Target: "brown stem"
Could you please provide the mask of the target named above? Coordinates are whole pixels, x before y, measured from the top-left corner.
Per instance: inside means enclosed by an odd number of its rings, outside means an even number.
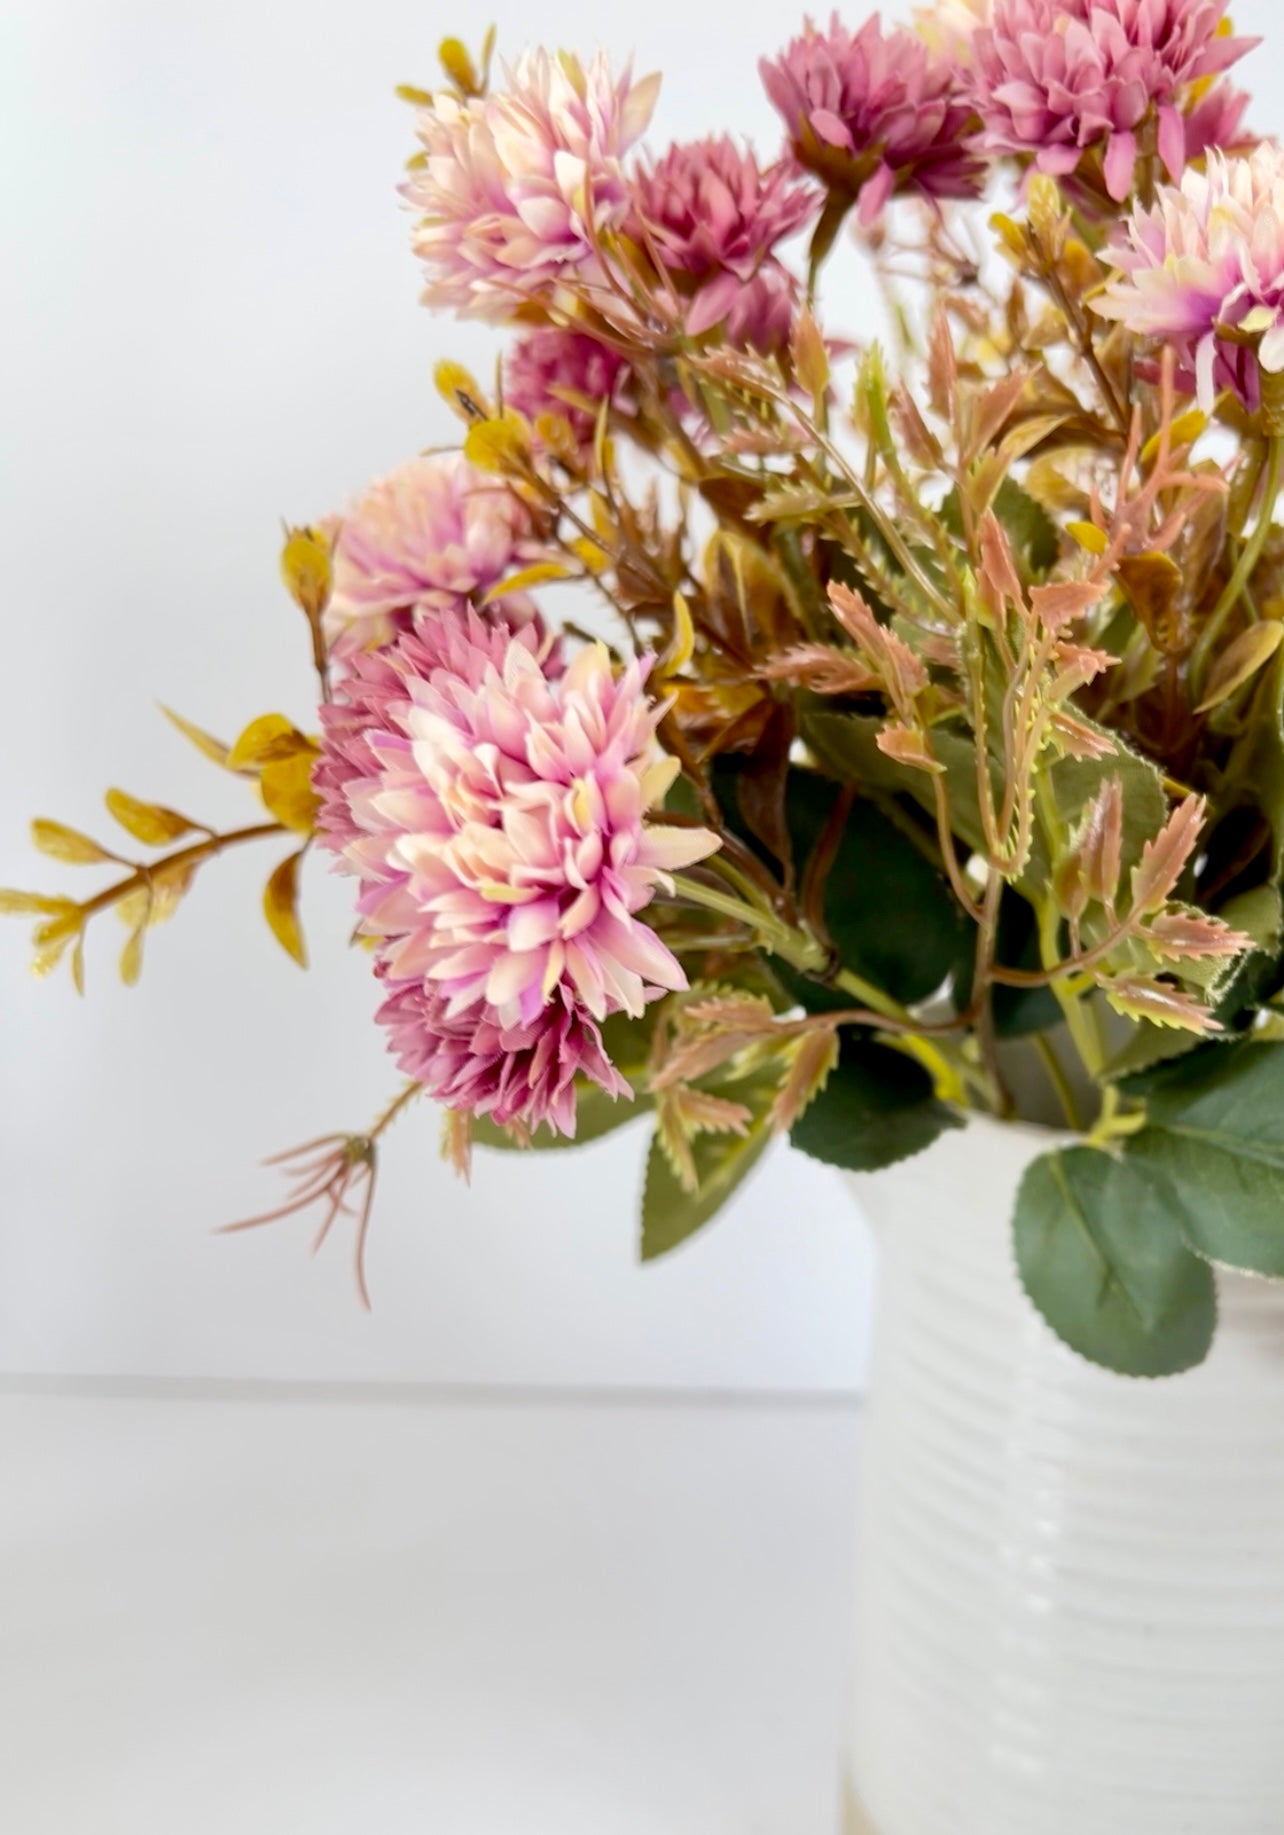
[[[80,905],[81,918],[86,919],[107,908],[133,891],[151,886],[157,876],[174,869],[199,865],[231,846],[286,832],[284,824],[271,822],[213,835],[203,842],[193,844],[146,865],[138,867],[126,880],[118,882]]]

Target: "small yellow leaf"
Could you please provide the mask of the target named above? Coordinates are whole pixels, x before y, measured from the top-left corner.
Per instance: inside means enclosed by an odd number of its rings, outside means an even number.
[[[121,979],[125,986],[130,987],[136,986],[141,975],[143,952],[143,942],[146,926],[146,919],[131,932],[120,957],[119,970]]]
[[[120,789],[112,788],[107,791],[105,799],[108,810],[119,824],[136,839],[149,846],[159,847],[196,830],[197,826],[184,816],[164,806],[142,802]]]
[[[1109,544],[1108,533],[1090,521],[1073,521],[1067,524],[1067,531],[1080,546],[1089,553],[1100,555],[1105,553]]]
[[[309,835],[313,832],[319,799],[312,787],[311,775],[315,754],[311,749],[305,753],[295,753],[283,759],[271,761],[263,767],[260,779],[260,790],[266,807],[277,820],[300,833]]]
[[[71,957],[71,972],[73,985],[77,994],[83,997],[85,991],[84,936],[83,930],[76,938]]]
[[[205,756],[222,768],[229,768],[230,749],[225,745],[162,703],[160,710],[169,721],[181,733]]]
[[[66,864],[95,864],[109,862],[115,857],[89,837],[60,823],[44,819],[36,819],[31,826],[32,839],[36,847],[43,853]]]
[[[483,596],[482,603],[488,605],[506,596],[519,593],[541,584],[574,577],[571,572],[563,563],[551,561],[534,563],[490,587]]]
[[[304,849],[282,860],[271,875],[264,890],[263,905],[267,920],[275,936],[289,955],[303,967],[307,966],[306,951],[297,913],[297,876]]]
[[[572,551],[590,573],[597,574],[610,566],[610,555],[597,543],[588,537],[579,537],[572,541],[570,545]]]
[[[48,896],[8,889],[0,889],[0,915],[59,917],[79,909],[76,901],[63,897]]]
[[[466,458],[480,470],[501,474],[520,472],[530,464],[531,454],[529,430],[523,418],[510,409],[505,409],[502,415],[472,424],[466,437],[464,451]]]
[[[447,360],[437,363],[434,372],[434,382],[439,394],[454,413],[467,423],[488,420],[491,415],[491,407],[485,395],[470,372],[460,364]]]
[[[1284,624],[1273,621],[1255,623],[1239,634],[1219,657],[1210,673],[1204,694],[1195,711],[1202,714],[1225,701],[1272,657],[1284,638]]]
[[[73,904],[70,909],[51,918],[45,923],[37,927],[34,936],[34,941],[38,949],[57,943],[77,934],[82,928],[82,914],[80,908]]]
[[[434,100],[432,93],[414,85],[408,84],[398,84],[394,92],[397,98],[415,107],[432,107]]]
[[[1208,418],[1201,410],[1194,408],[1173,419],[1168,429],[1168,442],[1171,450],[1193,445],[1208,425]],[[1162,428],[1146,442],[1141,451],[1140,462],[1144,465],[1149,465],[1158,457],[1164,437]]]
[[[61,961],[71,941],[71,936],[64,936],[44,945],[37,945],[36,952],[32,962],[32,972],[40,979],[46,978],[55,970]],[[79,952],[83,939],[77,938],[77,947]],[[73,978],[75,960],[73,956]]]
[[[674,623],[672,638],[661,659],[658,673],[661,680],[671,675],[681,673],[690,661],[694,651],[695,629],[688,604],[681,592],[675,591],[673,599]]]
[[[280,559],[281,576],[289,594],[311,622],[317,620],[329,602],[333,580],[333,541],[324,530],[308,526],[291,527],[287,525],[286,536]]]
[[[267,714],[250,721],[229,752],[229,764],[234,768],[249,766],[260,768],[267,764],[289,759],[301,752],[312,750],[311,744],[286,717],[280,714]]]
[[[463,96],[472,97],[480,93],[480,80],[471,56],[461,41],[452,37],[446,37],[439,45],[438,58],[448,78]]]

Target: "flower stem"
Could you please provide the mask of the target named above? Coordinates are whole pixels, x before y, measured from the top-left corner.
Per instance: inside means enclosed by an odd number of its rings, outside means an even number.
[[[1193,680],[1201,679],[1212,648],[1226,620],[1247,588],[1261,556],[1274,519],[1274,511],[1284,473],[1284,435],[1271,435],[1264,465],[1265,487],[1257,524],[1203,629],[1191,653],[1190,673]]]

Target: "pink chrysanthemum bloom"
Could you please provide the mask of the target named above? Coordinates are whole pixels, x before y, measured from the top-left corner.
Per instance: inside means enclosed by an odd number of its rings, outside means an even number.
[[[1200,131],[1227,131],[1228,102],[1198,119],[1192,136],[1186,115],[1199,98],[1193,86],[1224,72],[1258,42],[1224,35],[1219,28],[1228,0],[994,0],[992,23],[974,32],[971,50],[972,97],[984,125],[980,143],[989,151],[1032,154],[1039,170],[1056,175],[1072,174],[1089,148],[1100,153],[1106,192],[1118,202],[1130,194],[1144,126],[1153,120],[1158,154],[1171,177],[1179,177],[1187,162],[1207,149]]]
[[[316,771],[322,838],[363,882],[359,905],[364,932],[378,940],[378,970],[389,995],[381,1012],[404,1070],[450,1106],[532,1128],[546,1121],[565,1134],[574,1132],[574,1077],[581,1073],[616,1095],[627,1087],[605,1058],[598,1023],[615,1011],[638,1014],[659,991],[686,986],[681,966],[639,915],[675,870],[704,858],[718,846],[711,832],[649,824],[677,771],[654,739],[662,711],[644,693],[648,663],[632,661],[618,677],[601,646],[584,648],[560,677],[549,676],[530,632],[485,625],[475,614],[444,613],[381,653],[357,655],[334,705],[323,710],[323,756]]]
[[[600,402],[614,400],[627,381],[629,368],[621,354],[589,335],[565,327],[540,327],[522,336],[507,355],[504,368],[504,402],[524,415],[531,423],[550,413],[565,419],[577,444],[584,448],[593,438]]]
[[[792,166],[781,163],[762,170],[753,155],[726,135],[671,146],[657,162],[640,164],[633,178],[633,210],[625,229],[661,266],[690,301],[683,320],[687,334],[696,338],[725,320],[728,340],[770,352],[788,341],[797,285],[773,254],[776,248],[814,215],[820,200]]]
[[[421,217],[413,242],[428,271],[425,304],[453,307],[468,316],[507,320],[522,302],[548,294],[560,280],[592,263],[595,233],[622,221],[629,195],[621,160],[647,127],[659,86],[658,75],[634,82],[629,68],[616,78],[602,52],[586,68],[575,58],[534,49],[506,74],[506,88],[467,100],[443,92],[416,119],[425,160],[403,186],[403,195]]]
[[[340,521],[334,560],[334,585],[326,617],[327,639],[337,652],[385,642],[427,610],[461,607],[519,569],[533,554],[530,517],[505,484],[477,470],[457,451],[416,458],[371,485]],[[511,625],[535,618],[535,607],[521,595],[504,599],[497,608]]]
[[[831,185],[858,198],[861,223],[872,223],[893,194],[912,190],[934,198],[977,196],[984,182],[984,165],[967,144],[973,114],[960,91],[960,73],[954,60],[934,58],[921,36],[911,28],[897,27],[885,32],[876,14],[855,33],[842,25],[836,13],[826,33],[808,21],[803,32],[776,60],[761,60],[760,71],[770,100],[784,120],[796,159]]]
[[[1230,159],[1210,153],[1206,171],[1187,170],[1179,187],[1162,187],[1152,209],[1136,208],[1126,227],[1126,237],[1111,253],[1122,274],[1092,301],[1096,313],[1122,322],[1135,332],[1176,346],[1187,386],[1195,385],[1201,407],[1211,409],[1218,387],[1232,388],[1252,411],[1260,404],[1261,375],[1284,372],[1284,150],[1264,142],[1250,156]]]

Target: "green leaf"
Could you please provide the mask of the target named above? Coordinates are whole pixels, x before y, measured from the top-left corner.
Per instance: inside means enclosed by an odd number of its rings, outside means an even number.
[[[702,1134],[691,1143],[700,1183],[694,1194],[684,1190],[658,1138],[653,1139],[648,1157],[642,1209],[641,1258],[647,1263],[673,1251],[711,1221],[760,1160],[771,1139],[768,1110],[762,1110],[744,1138],[726,1134]]]
[[[584,1082],[577,1089],[577,1130],[574,1137],[568,1138],[544,1126],[535,1131],[530,1142],[531,1149],[542,1151],[572,1149],[590,1144],[634,1122],[654,1106],[649,1097],[613,1099],[596,1084]],[[514,1151],[524,1150],[508,1131],[485,1117],[478,1117],[473,1124],[473,1140],[475,1145],[493,1150]]]
[[[1129,1081],[1127,1093],[1145,1096],[1148,1126],[1128,1142],[1128,1160],[1148,1174],[1178,1220],[1187,1245],[1211,1261],[1265,1275],[1284,1276],[1284,1045],[1247,1042],[1211,1045]]]
[[[999,486],[993,505],[994,511],[1003,527],[1026,574],[1040,575],[1047,572],[1058,559],[1060,544],[1057,528],[1045,509],[1009,476]],[[962,520],[958,491],[954,488],[945,498],[939,511],[940,519],[950,533],[960,539],[962,535]]]
[[[791,1144],[813,1158],[850,1171],[875,1171],[924,1150],[947,1128],[962,1125],[952,1109],[934,1097],[931,1077],[921,1065],[899,1052],[849,1034],[844,1036],[841,1059],[826,1085],[790,1133]]]
[[[960,971],[973,955],[973,930],[942,875],[907,832],[871,802],[858,800],[851,806],[825,886],[823,913],[826,929],[844,965],[906,1005],[926,999]],[[813,773],[794,771],[788,785],[787,814],[800,873],[819,845],[840,792],[836,784]]]
[[[1101,760],[1059,759],[1047,767],[1046,782],[1063,831],[1072,829],[1108,777],[1120,777],[1124,793],[1123,873],[1139,861],[1144,843],[1161,829],[1169,813],[1160,773],[1152,764],[1114,739],[1114,749]],[[907,794],[930,812],[936,807],[932,776],[888,758],[877,748],[877,736],[885,722],[877,716],[812,712],[804,718],[803,733],[825,762],[845,779],[879,789]],[[973,850],[987,851],[980,815],[975,748],[971,737],[943,725],[932,729],[932,748],[943,770],[955,834]],[[1016,883],[1022,893],[1032,896],[1047,887],[1049,876],[1047,848],[1041,829],[1036,828],[1030,862]],[[1000,763],[994,759],[990,768],[996,802],[1002,799]]]
[[[1060,1338],[1090,1361],[1127,1376],[1154,1377],[1174,1374],[1203,1362],[1210,1348],[1217,1315],[1213,1271],[1184,1245],[1177,1220],[1161,1191],[1131,1164],[1085,1146],[1048,1153],[1028,1167],[1018,1195],[1014,1226],[1017,1269],[1028,1296]]]

